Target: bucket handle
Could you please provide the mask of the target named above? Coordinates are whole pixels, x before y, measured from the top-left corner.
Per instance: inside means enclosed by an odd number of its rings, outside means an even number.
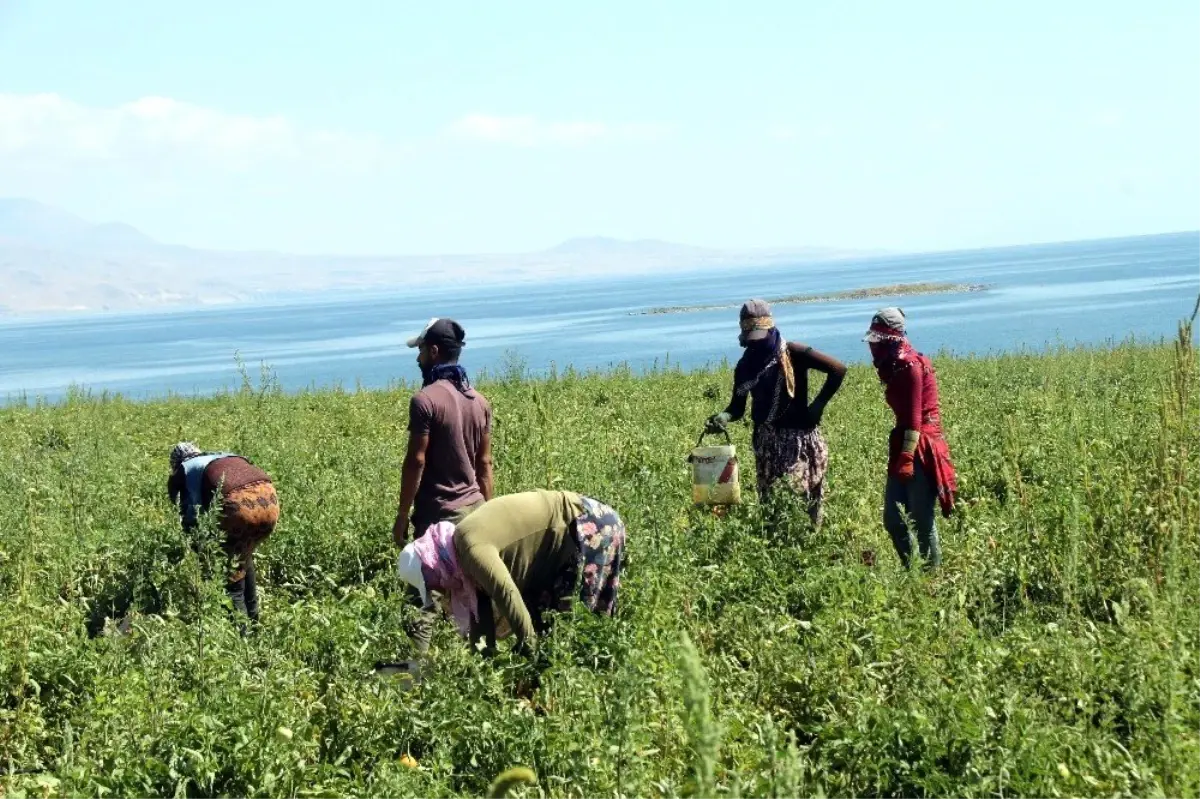
[[[706,435],[710,435],[709,430],[702,430],[696,445],[697,447],[701,446]],[[724,435],[727,443],[731,445],[733,444],[727,429],[722,429],[720,432]],[[716,435],[715,433],[711,433],[711,435]]]

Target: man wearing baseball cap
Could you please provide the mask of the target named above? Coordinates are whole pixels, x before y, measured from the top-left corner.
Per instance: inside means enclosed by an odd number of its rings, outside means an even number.
[[[492,411],[487,399],[470,385],[465,369],[457,362],[465,343],[465,331],[457,321],[445,318],[433,318],[420,333],[407,341],[407,346],[418,350],[417,361],[423,377],[423,387],[410,400],[407,454],[404,461],[399,504],[393,530],[394,543],[401,548],[406,546],[410,521],[418,537],[431,525],[446,521],[456,524],[493,496],[491,445]],[[415,625],[414,636],[422,653],[427,648],[432,630],[432,598],[424,597],[422,619]]]

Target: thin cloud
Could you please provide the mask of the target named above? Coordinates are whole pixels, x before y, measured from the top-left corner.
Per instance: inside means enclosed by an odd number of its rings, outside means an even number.
[[[641,123],[614,124],[591,121],[544,121],[529,115],[494,115],[477,113],[465,115],[451,124],[447,130],[448,134],[455,138],[526,147],[545,145],[578,145],[604,140],[651,140],[661,138],[669,134],[671,129],[664,125]]]
[[[339,171],[368,170],[388,153],[378,137],[299,128],[284,117],[230,114],[164,97],[145,97],[113,107],[86,106],[54,94],[0,94],[0,155],[20,158],[25,165],[65,166],[94,163],[120,164],[159,170],[166,164],[245,171],[270,163],[302,162],[309,167]]]
[[[778,123],[767,126],[765,132],[768,137],[777,141],[794,141],[802,139],[815,139],[820,140],[832,138],[837,134],[836,128],[827,123],[804,125],[785,123]]]
[[[794,125],[780,124],[768,126],[766,132],[768,137],[780,141],[788,141],[796,139],[801,135],[801,131],[799,127]]]

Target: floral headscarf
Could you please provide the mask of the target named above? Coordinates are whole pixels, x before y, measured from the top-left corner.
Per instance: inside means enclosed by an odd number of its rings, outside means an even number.
[[[432,591],[439,591],[449,595],[450,612],[461,634],[469,636],[471,620],[478,619],[477,586],[463,571],[458,561],[454,545],[455,526],[448,522],[441,522],[429,527],[425,533],[414,542],[414,550],[421,562],[422,574],[427,588]]]
[[[172,470],[178,469],[184,461],[203,454],[201,450],[193,443],[189,442],[180,442],[173,447],[170,453],[170,464]]]

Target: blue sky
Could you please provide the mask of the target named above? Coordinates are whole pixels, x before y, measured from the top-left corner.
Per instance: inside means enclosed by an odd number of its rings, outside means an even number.
[[[161,239],[200,247],[350,253],[514,252],[542,249],[574,235],[653,237],[712,247],[821,246],[925,250],[1195,229],[1200,205],[1200,3],[1165,0],[1146,4],[1089,2],[755,2],[556,3],[246,2],[167,3],[162,0],[0,0],[0,195],[33,197],[98,221],[124,220]]]

